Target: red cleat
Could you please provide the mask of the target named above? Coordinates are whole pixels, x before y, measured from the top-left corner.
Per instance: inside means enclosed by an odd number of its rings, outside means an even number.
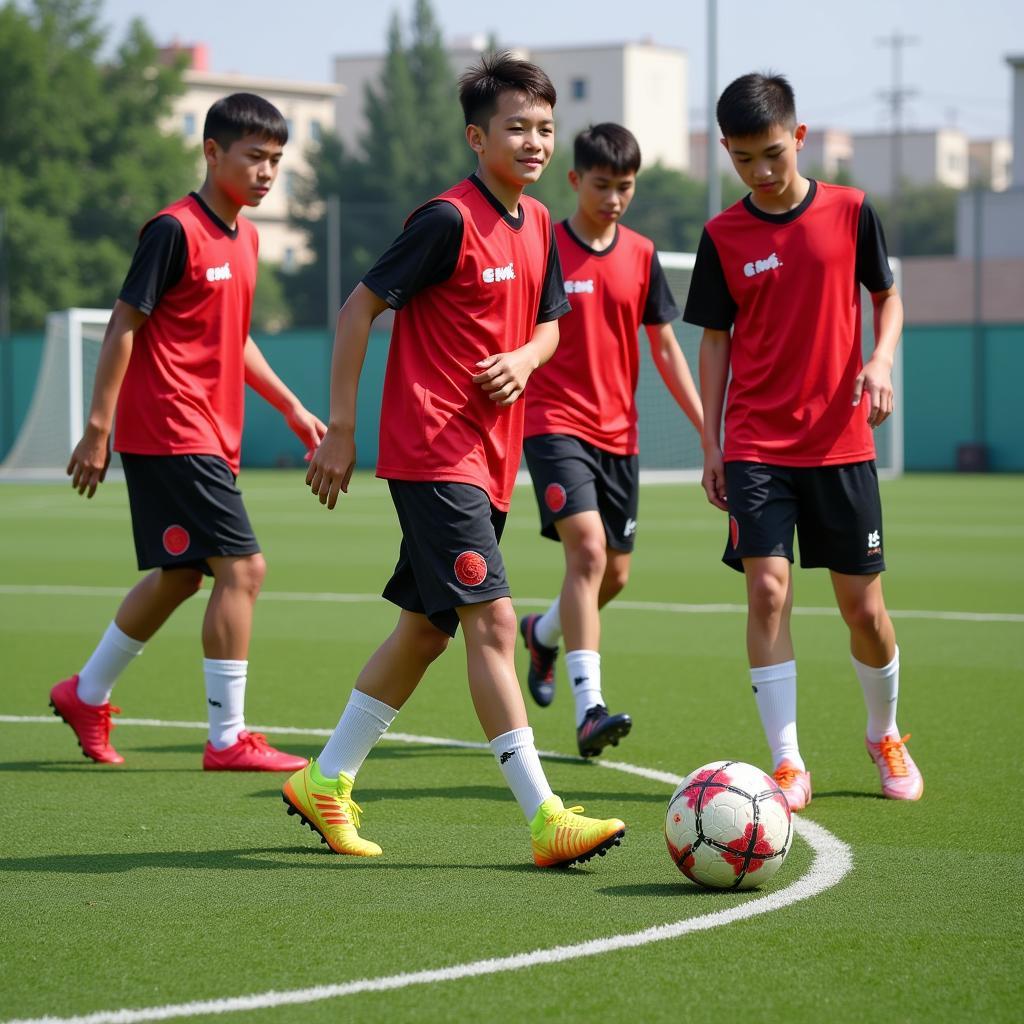
[[[269,745],[264,735],[243,730],[234,744],[222,750],[216,749],[207,741],[203,758],[203,769],[207,771],[242,771],[295,772],[305,767],[308,763],[307,759],[281,751]]]
[[[55,685],[50,692],[50,704],[55,714],[71,727],[85,756],[99,763],[120,764],[125,760],[112,746],[109,739],[114,724],[111,717],[112,713],[120,713],[121,709],[108,703],[100,706],[86,704],[78,698],[77,687],[79,676],[75,675]]]

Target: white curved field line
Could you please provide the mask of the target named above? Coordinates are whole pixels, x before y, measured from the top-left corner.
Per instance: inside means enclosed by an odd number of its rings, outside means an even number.
[[[0,595],[32,597],[86,597],[121,598],[126,593],[127,587],[71,585],[45,585],[0,584]],[[714,603],[694,604],[663,602],[616,600],[606,610],[651,612],[656,611],[681,614],[747,614],[747,605],[735,603]],[[265,602],[305,603],[380,604],[390,607],[378,593],[290,592],[262,591],[259,600]],[[979,622],[1024,623],[1024,613],[959,611],[953,610],[908,610],[888,609],[892,618]],[[794,606],[793,615],[834,617],[839,614],[835,607]],[[551,598],[517,598],[513,602],[522,606],[548,607]],[[199,591],[199,597],[208,596],[208,591]]]
[[[366,992],[380,992],[482,976],[553,964],[642,946],[716,928],[769,913],[816,895],[838,884],[853,866],[851,848],[820,825],[806,818],[794,818],[795,829],[815,854],[808,872],[785,888],[731,908],[633,932],[444,967],[282,991],[272,990],[255,994],[149,1007],[101,1011],[70,1017],[49,1016],[4,1021],[0,1024],[131,1024],[213,1014],[223,1014],[318,1002]],[[600,768],[629,773],[674,787],[679,780],[675,775],[622,762],[595,761]],[[488,750],[486,743],[465,741],[390,732],[384,739],[400,742]],[[118,724],[207,730],[207,723],[118,718]],[[331,730],[253,725],[251,729],[279,734],[327,736]],[[0,723],[61,724],[52,716],[0,716]],[[564,759],[566,755],[542,751],[544,757]]]

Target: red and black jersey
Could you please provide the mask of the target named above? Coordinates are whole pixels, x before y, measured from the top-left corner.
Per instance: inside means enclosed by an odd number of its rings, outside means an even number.
[[[121,452],[145,455],[202,454],[220,456],[238,473],[244,409],[244,348],[248,334],[258,261],[257,229],[240,215],[234,231],[225,226],[194,193],[169,206],[144,226],[139,248],[120,297],[149,316],[135,336],[132,353],[118,399],[114,448]],[[159,247],[164,255],[159,273],[151,271],[159,262],[153,255]],[[168,219],[180,226],[167,230]]]
[[[874,459],[875,451],[866,402],[855,408],[851,405],[855,380],[862,368],[860,283],[875,293],[893,285],[880,222],[859,190],[811,181],[807,196],[797,208],[780,216],[763,213],[747,197],[708,222],[701,240],[684,319],[701,327],[732,331],[724,449],[725,461],[749,461],[790,466],[821,466]]]
[[[614,454],[629,455],[638,453],[637,409],[635,399],[640,360],[638,333],[641,324],[668,323],[679,315],[651,240],[619,224],[611,246],[598,252],[578,238],[566,221],[554,228],[566,291],[571,297],[572,310],[559,321],[560,342],[554,357],[531,376],[526,392],[525,437],[566,433]]]
[[[407,229],[364,278],[365,285],[398,309],[391,339],[382,400],[377,475],[390,480],[466,482],[484,489],[495,508],[507,511],[521,458],[524,407],[521,400],[508,407],[498,405],[471,379],[486,356],[519,348],[532,338],[537,322],[557,318],[568,308],[555,255],[550,219],[545,206],[523,195],[518,216],[513,219],[477,179],[470,177],[409,218]],[[435,251],[419,242],[426,234],[438,239]],[[437,264],[450,263],[441,276]],[[454,241],[458,247],[446,257]]]

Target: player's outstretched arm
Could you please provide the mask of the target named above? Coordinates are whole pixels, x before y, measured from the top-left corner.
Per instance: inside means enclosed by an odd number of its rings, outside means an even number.
[[[881,292],[872,293],[874,331],[876,340],[874,353],[865,365],[855,381],[852,405],[858,406],[866,392],[869,401],[868,424],[873,428],[878,426],[890,416],[894,407],[894,397],[891,377],[893,364],[903,325],[903,304],[895,286]]]
[[[373,320],[387,307],[387,303],[360,282],[356,286],[339,313],[332,360],[329,422],[322,440],[311,458],[305,482],[322,503],[330,509],[335,508],[339,492],[347,492],[356,459],[355,434],[357,391]]]
[[[489,356],[477,363],[478,372],[470,378],[487,393],[492,401],[504,406],[510,406],[521,397],[531,373],[551,358],[557,348],[559,337],[558,321],[557,319],[537,324],[533,336],[529,342],[518,349]]]
[[[703,431],[703,416],[702,403],[684,354],[681,349],[671,324],[647,325],[646,330],[650,344],[652,357],[660,375],[676,402],[700,435]]]
[[[291,392],[270,366],[256,342],[249,336],[246,341],[244,352],[245,380],[252,389],[283,415],[289,427],[306,448],[309,457],[323,438],[326,428],[322,421],[308,410],[293,392]]]
[[[719,509],[728,510],[725,480],[724,461],[721,446],[721,426],[729,364],[731,338],[728,331],[705,329],[702,336],[699,357],[699,371],[704,420],[702,442],[704,454],[704,467],[702,481],[709,502]]]
[[[135,334],[147,320],[146,314],[119,299],[115,303],[104,337],[98,359],[89,413],[84,434],[72,452],[66,471],[72,478],[72,487],[89,498],[93,497],[98,486],[105,478],[110,458],[110,434],[118,396],[131,357]]]

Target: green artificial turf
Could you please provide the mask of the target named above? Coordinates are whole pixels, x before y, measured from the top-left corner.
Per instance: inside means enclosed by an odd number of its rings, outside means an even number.
[[[202,773],[203,729],[122,725],[113,737],[127,764],[97,767],[81,757],[70,730],[55,720],[0,723],[0,922],[0,1020],[83,1014],[290,990],[445,967],[629,932],[747,904],[796,884],[812,865],[812,850],[798,837],[784,867],[763,891],[744,895],[698,891],[672,867],[661,836],[669,785],[567,758],[545,762],[554,789],[593,813],[626,819],[624,846],[575,870],[535,870],[521,817],[488,751],[385,741],[371,755],[357,780],[365,833],[386,851],[375,861],[335,857],[284,811],[276,775]],[[516,971],[193,1020],[338,1021],[747,1019],[755,1021],[1018,1020],[1024,973],[1021,728],[1024,723],[1024,480],[1019,477],[908,477],[884,485],[887,600],[894,614],[903,663],[900,723],[927,781],[917,805],[884,801],[863,746],[863,706],[838,615],[814,612],[833,603],[827,573],[797,571],[794,627],[800,676],[800,741],[816,790],[806,815],[852,848],[853,869],[837,886],[807,900],[751,919],[631,949]],[[735,758],[770,767],[746,676],[743,614],[635,605],[735,605],[743,601],[742,579],[720,563],[725,523],[694,484],[643,489],[633,578],[621,601],[604,612],[602,652],[606,698],[636,723],[612,758],[679,776],[712,759]],[[252,643],[247,718],[283,747],[314,756],[322,739],[274,733],[272,727],[331,729],[361,665],[394,624],[395,610],[375,597],[393,568],[399,538],[386,488],[361,474],[333,514],[318,507],[297,474],[246,472],[240,481],[269,565]],[[56,485],[0,485],[0,716],[46,716],[48,687],[79,668],[136,576],[123,484],[107,483],[91,503]],[[189,722],[203,719],[199,598],[179,610],[121,681],[114,697],[127,717]],[[433,668],[393,726],[401,733],[481,741],[466,688],[463,647],[459,639]],[[532,493],[519,489],[502,546],[519,612],[538,608],[560,585],[561,551],[538,535]],[[575,749],[571,702],[563,692],[550,709],[528,708],[540,748],[571,754]],[[1016,622],[900,616],[900,611],[1010,613]]]

